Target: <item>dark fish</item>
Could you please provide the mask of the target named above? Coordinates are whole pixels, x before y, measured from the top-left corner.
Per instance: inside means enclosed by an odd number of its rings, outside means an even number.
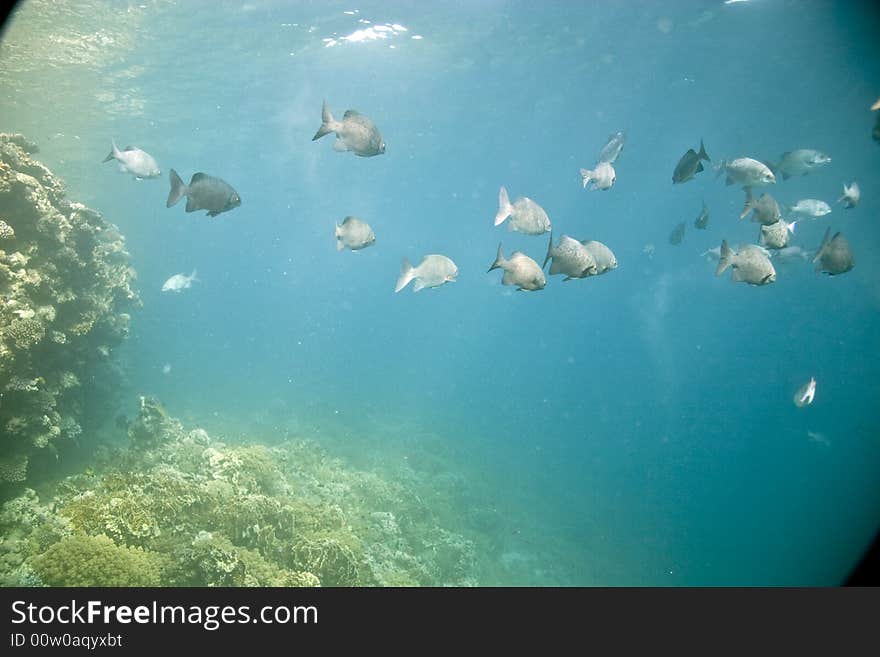
[[[169,208],[178,202],[182,196],[187,196],[186,213],[204,209],[208,210],[207,215],[212,217],[240,206],[241,199],[237,192],[226,182],[218,178],[202,173],[194,173],[189,185],[185,185],[175,170],[171,168],[170,173],[171,189],[165,206]]]
[[[711,161],[705,150],[701,139],[700,151],[696,153],[693,149],[689,149],[681,158],[675,168],[672,179],[673,184],[680,184],[692,179],[698,173],[704,170],[701,160]]]
[[[683,238],[686,226],[685,222],[681,222],[674,228],[669,237],[669,242],[674,245],[677,245],[681,243]]]
[[[709,221],[709,211],[704,201],[701,212],[695,220],[694,223],[695,228],[703,230],[707,228]]]
[[[325,100],[322,107],[322,124],[312,139],[314,141],[330,133],[336,133],[337,139],[333,145],[334,150],[341,152],[350,151],[361,157],[369,157],[385,153],[386,147],[385,143],[380,132],[371,119],[352,109],[346,110],[341,121],[335,120]]]
[[[826,231],[819,249],[813,259],[816,264],[815,271],[821,271],[833,275],[838,275],[849,271],[855,266],[854,257],[850,245],[839,231],[830,240],[830,226]]]
[[[873,127],[872,136],[875,141],[880,142],[880,114],[878,114],[877,118]]]

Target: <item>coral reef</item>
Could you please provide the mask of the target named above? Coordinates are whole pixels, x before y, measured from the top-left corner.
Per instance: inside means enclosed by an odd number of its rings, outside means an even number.
[[[90,376],[100,368],[106,369],[106,355],[127,336],[129,317],[126,311],[139,302],[133,286],[134,275],[121,233],[95,211],[81,204],[67,201],[61,181],[31,156],[38,148],[20,135],[0,134],[0,438],[0,483],[25,481],[30,460],[37,454],[58,449],[59,442],[76,440],[86,419],[95,423],[104,416],[89,404],[94,397],[82,383],[106,379],[106,370],[101,377]]]
[[[60,480],[49,503],[41,505],[32,489],[5,504],[0,515],[2,584],[9,585],[349,586],[376,585],[467,585],[477,583],[474,542],[442,525],[405,479],[398,481],[343,466],[312,442],[301,440],[274,446],[225,444],[200,429],[187,430],[153,399],[141,396],[139,415],[128,427],[130,447],[107,452],[95,469]]]

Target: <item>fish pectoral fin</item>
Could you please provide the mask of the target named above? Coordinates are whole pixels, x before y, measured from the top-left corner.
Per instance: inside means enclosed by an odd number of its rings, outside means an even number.
[[[344,152],[348,150],[348,148],[345,142],[342,138],[337,138],[333,144],[333,150],[337,152]]]
[[[418,292],[426,287],[425,286],[425,285],[421,279],[416,279],[414,285],[413,290],[414,292]]]

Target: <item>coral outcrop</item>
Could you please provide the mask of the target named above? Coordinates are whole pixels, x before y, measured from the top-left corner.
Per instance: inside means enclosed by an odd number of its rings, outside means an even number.
[[[274,446],[225,444],[200,429],[189,430],[168,415],[156,399],[141,397],[138,417],[128,426],[129,448],[108,453],[96,469],[61,480],[49,504],[41,504],[32,490],[6,503],[0,513],[2,582],[7,585],[350,586],[375,585],[467,585],[476,583],[475,543],[441,523],[405,480],[397,481],[342,466],[312,442],[301,440]]]
[[[26,481],[29,462],[35,455],[55,451],[62,442],[76,439],[87,419],[94,422],[103,415],[88,404],[95,397],[84,383],[98,379],[106,381],[107,371],[100,378],[92,376],[99,367],[104,369],[113,349],[128,335],[129,309],[139,302],[133,286],[134,275],[121,233],[94,210],[66,199],[63,184],[46,167],[30,157],[38,148],[20,135],[0,134],[0,483]]]

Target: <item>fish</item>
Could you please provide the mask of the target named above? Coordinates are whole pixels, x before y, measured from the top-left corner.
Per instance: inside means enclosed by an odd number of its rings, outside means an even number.
[[[801,386],[795,393],[793,397],[793,401],[796,406],[800,408],[812,404],[814,400],[816,388],[816,381],[814,377],[811,377],[810,381]]]
[[[618,262],[615,255],[609,247],[599,241],[591,240],[585,240],[580,242],[591,254],[596,264],[596,275],[601,275],[618,267]]]
[[[732,281],[737,282],[744,282],[757,286],[767,285],[776,281],[776,272],[765,250],[759,248],[743,248],[734,252],[729,246],[726,240],[723,239],[719,254],[720,255],[715,275],[719,276],[729,267],[733,268]]]
[[[775,223],[770,225],[762,225],[760,228],[758,241],[759,245],[775,250],[785,248],[788,244],[790,237],[794,232],[797,222],[789,222],[781,219]]]
[[[781,172],[783,181],[795,176],[801,176],[811,172],[823,165],[830,163],[831,159],[828,155],[813,149],[799,149],[783,153],[779,162],[775,164],[771,163],[769,165],[774,172]]]
[[[514,252],[508,260],[504,258],[501,242],[499,243],[496,258],[487,271],[490,272],[498,268],[503,269],[502,284],[516,286],[518,291],[538,291],[544,289],[546,280],[543,270],[532,258],[518,251]]]
[[[771,256],[775,262],[779,262],[782,264],[787,264],[796,260],[808,261],[812,259],[813,253],[799,246],[786,246],[786,247],[772,251]]]
[[[880,110],[880,99],[879,99],[873,103],[870,109],[873,111]]]
[[[335,228],[336,248],[338,252],[346,248],[355,251],[368,247],[375,243],[375,235],[372,229],[368,223],[351,216],[346,216],[341,225],[336,223]]]
[[[762,225],[759,234],[759,244],[770,249],[781,249],[787,246],[791,235],[793,234],[796,226],[796,221],[790,223],[781,219],[775,223],[770,225]]]
[[[149,154],[139,148],[132,146],[126,146],[124,150],[119,150],[116,145],[115,141],[111,140],[111,151],[102,162],[102,164],[114,159],[118,162],[120,171],[130,173],[137,179],[155,178],[161,175],[161,171],[155,159]]]
[[[653,243],[646,243],[642,249],[642,253],[650,258],[652,258],[655,252],[656,248]]]
[[[170,363],[165,363],[162,368],[162,372],[164,375],[168,375],[172,371],[172,367]]]
[[[494,221],[494,225],[498,226],[510,216],[511,220],[508,224],[508,229],[530,235],[539,235],[551,230],[551,222],[546,212],[538,203],[527,197],[520,197],[512,205],[505,187],[501,185],[499,193],[499,208]]]
[[[341,121],[336,121],[324,100],[322,107],[322,124],[312,139],[314,141],[330,133],[335,133],[337,138],[333,145],[333,149],[338,152],[349,151],[360,157],[369,157],[384,154],[386,150],[386,145],[380,132],[371,119],[352,109],[348,109],[344,114]]]
[[[821,433],[808,430],[807,433],[808,440],[822,445],[826,447],[830,447],[831,445],[830,441],[825,435]]]
[[[853,269],[855,262],[851,247],[840,231],[829,239],[831,228],[827,227],[821,244],[813,259],[813,263],[816,263],[815,271],[835,275],[843,274]]]
[[[845,209],[850,209],[855,207],[860,201],[860,189],[858,184],[854,181],[848,187],[845,183],[843,186],[843,195],[838,199],[838,203],[843,203]]]
[[[172,276],[166,280],[162,287],[162,292],[167,292],[169,291],[177,293],[183,290],[191,287],[193,281],[198,281],[196,269],[189,276],[179,273]]]
[[[694,178],[696,174],[704,170],[701,160],[711,161],[705,150],[702,139],[701,139],[699,152],[690,149],[681,157],[674,170],[672,178],[673,184],[681,184]]]
[[[589,185],[592,190],[606,190],[614,185],[616,178],[616,173],[612,165],[607,162],[599,162],[595,165],[594,170],[580,169],[580,173],[582,177],[583,188],[586,189]]]
[[[170,173],[171,188],[166,204],[167,209],[173,206],[184,196],[188,197],[185,209],[187,213],[200,210],[208,210],[207,216],[214,217],[222,213],[233,209],[241,205],[241,199],[238,193],[226,182],[218,178],[200,172],[193,174],[189,185],[185,185],[175,170],[171,168]]]
[[[710,216],[708,207],[703,200],[702,206],[702,210],[698,216],[694,221],[694,225],[696,229],[703,230],[707,228],[709,221]]]
[[[686,226],[685,222],[681,222],[677,224],[670,234],[669,239],[670,244],[676,245],[680,244],[683,238],[685,232]]]
[[[872,136],[873,140],[880,142],[880,115],[879,113],[876,119],[874,126],[872,130]]]
[[[753,249],[769,258],[775,255],[777,252],[772,252],[760,245],[748,244],[740,244],[734,250],[738,252],[745,251]],[[719,262],[722,247],[718,246],[707,250],[700,254],[704,257],[709,261]]]
[[[417,292],[425,288],[432,288],[440,286],[448,282],[455,282],[458,273],[458,269],[455,263],[445,255],[432,254],[424,257],[418,267],[413,267],[407,259],[403,258],[401,265],[401,271],[395,287],[395,293],[399,292],[413,280],[416,280],[412,291]]]
[[[546,266],[548,261],[552,260],[549,272],[550,276],[560,273],[566,275],[565,281],[577,278],[583,278],[597,274],[597,264],[590,250],[585,247],[581,242],[565,235],[560,236],[557,246],[553,247],[553,236],[551,231],[548,248],[542,268]]]
[[[745,197],[745,201],[743,209],[740,214],[739,218],[744,219],[750,212],[754,212],[751,220],[765,225],[771,225],[782,219],[782,215],[778,202],[768,193],[764,192],[761,196],[756,199],[752,196],[751,186],[744,187]]]
[[[624,132],[620,131],[610,135],[606,143],[600,151],[596,162],[603,163],[614,164],[624,147],[626,139]]]
[[[775,184],[776,180],[775,176],[769,167],[756,159],[745,157],[728,161],[723,159],[716,167],[716,177],[726,173],[726,185],[738,184],[744,186],[757,186]]]
[[[815,199],[802,199],[792,206],[785,206],[785,215],[796,215],[803,219],[813,219],[821,217],[831,213],[831,208],[828,203]]]

